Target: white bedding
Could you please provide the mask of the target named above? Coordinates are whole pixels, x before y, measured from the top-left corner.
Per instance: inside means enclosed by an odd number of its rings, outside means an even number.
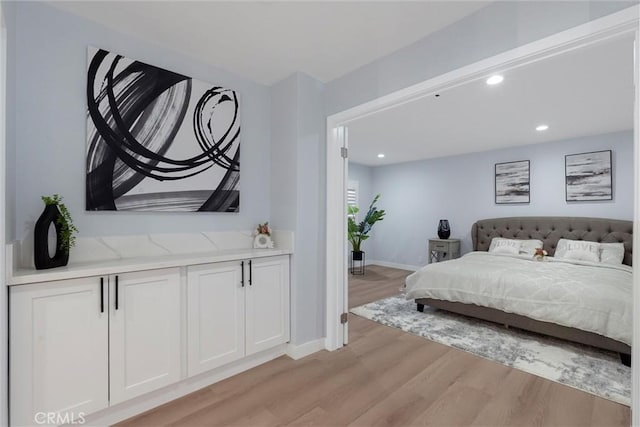
[[[537,261],[527,256],[496,254],[484,252],[473,252],[455,260],[431,264],[406,277],[407,299],[430,298],[478,305],[526,316],[530,318],[596,333],[631,345],[632,329],[632,268],[625,265],[610,265],[548,258],[544,261]]]

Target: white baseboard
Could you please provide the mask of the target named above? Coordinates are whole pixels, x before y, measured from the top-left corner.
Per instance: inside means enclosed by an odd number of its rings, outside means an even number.
[[[394,263],[383,261],[375,260],[371,260],[366,262],[366,265],[378,265],[380,266],[401,269],[411,271],[416,271],[423,267],[424,266],[419,266],[403,264]]]
[[[291,359],[297,360],[319,351],[325,349],[325,338],[322,338],[304,343],[299,345],[292,344],[288,344],[286,349],[286,353]]]
[[[287,345],[283,344],[273,348],[244,358],[230,364],[179,382],[116,405],[85,417],[86,425],[97,426],[103,426],[112,425],[176,399],[240,373],[277,358],[286,354]]]

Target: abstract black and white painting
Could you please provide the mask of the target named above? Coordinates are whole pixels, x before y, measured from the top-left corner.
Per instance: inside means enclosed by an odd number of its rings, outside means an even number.
[[[612,150],[566,155],[565,160],[566,190],[566,201],[589,201],[612,200]]]
[[[89,47],[87,94],[88,116],[86,168],[86,209],[93,211],[188,211],[239,212],[240,133],[239,100],[235,91],[203,82],[103,50]]]
[[[495,204],[505,204],[530,203],[530,164],[529,160],[495,164]]]

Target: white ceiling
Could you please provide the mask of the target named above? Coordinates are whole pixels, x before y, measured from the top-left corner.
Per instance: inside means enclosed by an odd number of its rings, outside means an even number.
[[[51,5],[100,23],[115,30],[148,40],[261,83],[271,85],[299,70],[323,81],[329,81],[412,43],[486,6],[491,1],[435,1],[403,2],[395,1],[355,2],[304,1],[300,2],[226,1],[49,1]]]
[[[438,98],[431,96],[357,120],[349,124],[349,157],[352,162],[373,166],[454,155],[507,147],[552,141],[629,129],[633,129],[633,38],[622,38],[564,54],[519,68],[503,72],[504,82],[495,86],[488,86],[483,79],[442,92]],[[546,132],[536,132],[535,127],[543,122],[550,127]],[[385,153],[383,160],[376,157],[378,153]]]

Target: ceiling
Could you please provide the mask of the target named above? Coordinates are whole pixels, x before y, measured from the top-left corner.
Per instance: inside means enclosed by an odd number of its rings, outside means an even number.
[[[441,92],[439,97],[430,96],[362,118],[348,124],[349,138],[349,160],[355,163],[374,166],[531,144],[624,130],[633,129],[633,37],[625,37],[573,51],[502,73],[505,81],[492,87],[485,83],[486,78]],[[549,130],[540,133],[534,129],[542,123],[549,125]],[[381,159],[377,157],[380,152],[386,155]]]
[[[372,61],[387,55],[457,21],[487,5],[490,1],[433,1],[333,1],[270,2],[259,1],[49,1],[51,5],[100,23],[109,28],[156,43],[215,66],[223,68],[262,84],[270,85],[300,70],[326,83]]]

